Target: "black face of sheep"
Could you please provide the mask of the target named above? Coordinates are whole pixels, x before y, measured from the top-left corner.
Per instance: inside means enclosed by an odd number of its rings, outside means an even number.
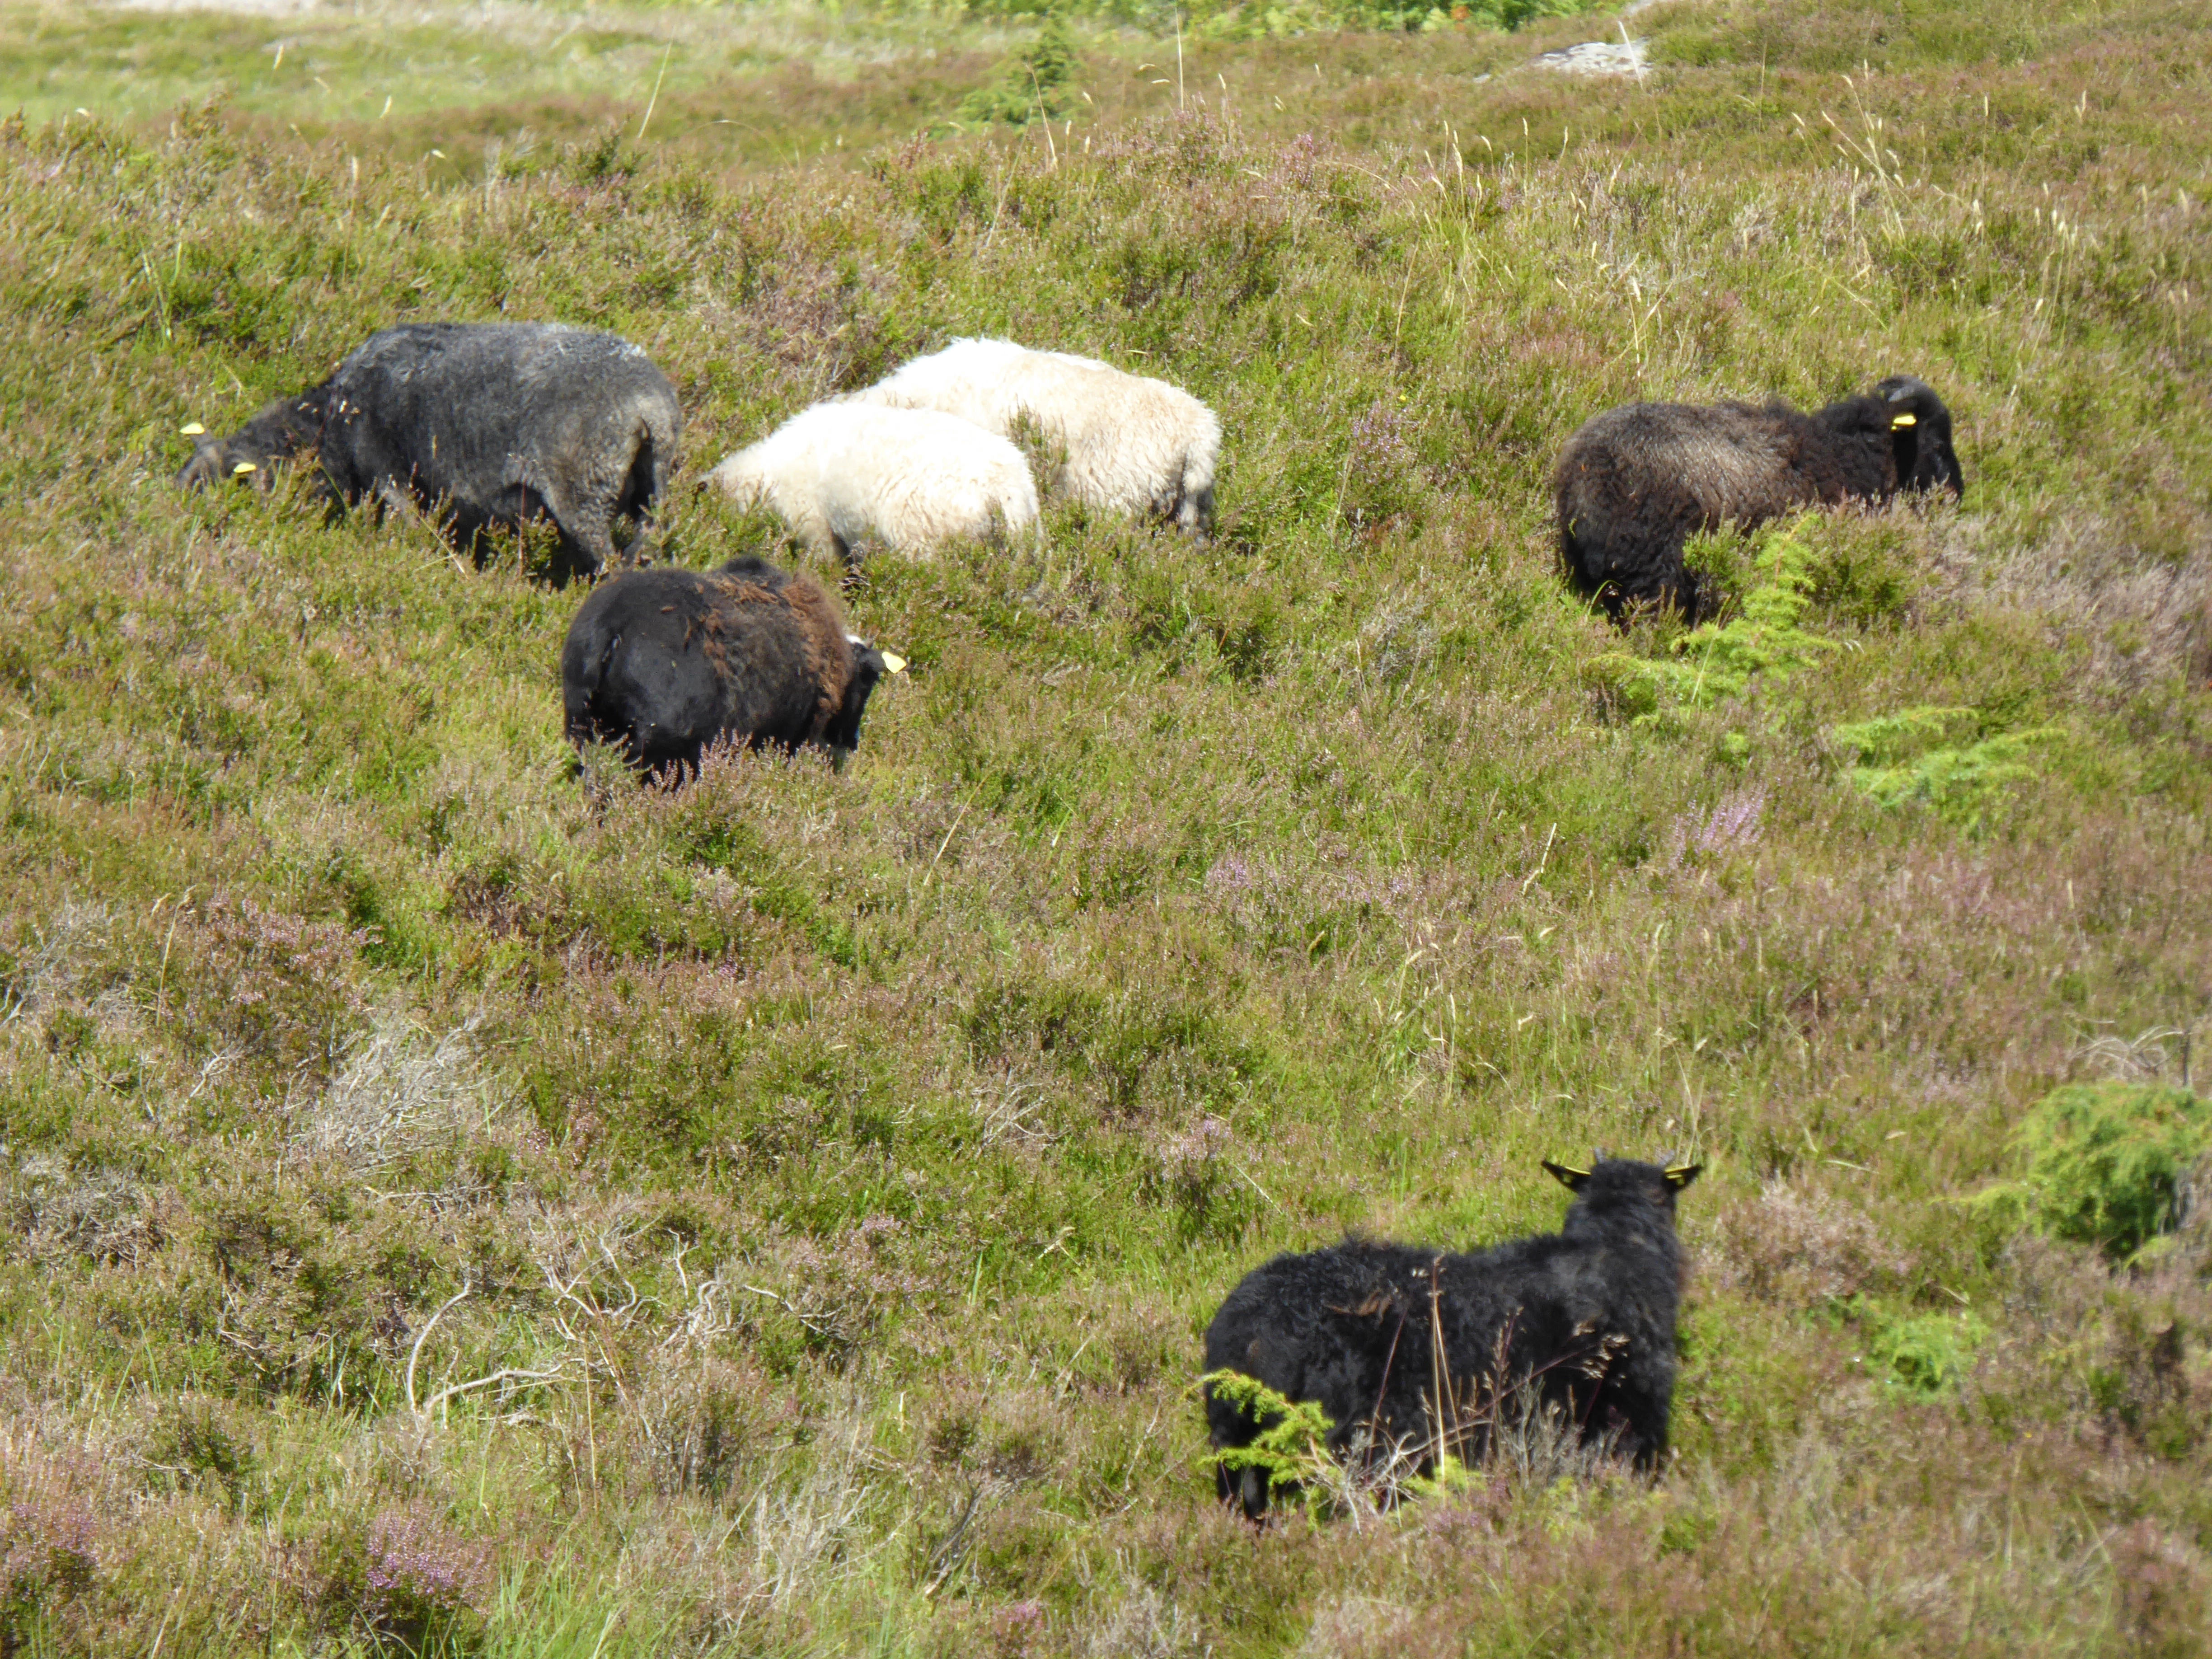
[[[562,661],[567,732],[572,743],[606,742],[619,745],[632,766],[672,781],[696,772],[707,749],[716,743],[828,747],[839,763],[856,744],[866,702],[880,678],[904,665],[844,631],[826,592],[812,579],[746,556],[709,574],[665,568],[625,573],[601,584],[580,607],[569,631]]]
[[[1206,1369],[1249,1376],[1292,1402],[1314,1401],[1332,1422],[1328,1447],[1336,1455],[1373,1463],[1397,1455],[1425,1474],[1442,1448],[1470,1462],[1487,1455],[1493,1435],[1534,1413],[1553,1413],[1577,1437],[1654,1469],[1665,1454],[1675,1365],[1674,1330],[1685,1261],[1674,1229],[1676,1198],[1700,1173],[1694,1163],[1659,1164],[1601,1158],[1588,1170],[1548,1162],[1545,1167],[1576,1193],[1560,1231],[1465,1255],[1357,1239],[1304,1255],[1279,1256],[1246,1276],[1224,1302],[1206,1332]],[[1206,1393],[1212,1442],[1218,1448],[1245,1448],[1267,1427],[1211,1385]],[[1255,1519],[1267,1508],[1270,1478],[1258,1469],[1222,1466],[1219,1491]]]
[[[830,749],[836,763],[841,767],[858,744],[860,725],[867,701],[880,679],[891,671],[890,663],[896,659],[902,669],[904,660],[890,658],[858,635],[848,636],[851,656],[849,675],[835,717],[823,727],[823,740]]]
[[[1952,445],[1952,419],[1947,406],[1928,384],[1911,376],[1893,376],[1879,382],[1873,393],[1888,406],[1894,473],[1899,490],[1916,494],[1942,489],[1955,498],[1963,497],[1964,477]]]
[[[327,399],[325,388],[317,387],[297,397],[275,399],[238,431],[224,437],[195,434],[195,454],[175,476],[179,488],[194,489],[232,480],[265,491],[276,465],[292,459],[303,447],[312,453],[319,446]]]
[[[465,549],[476,549],[484,531],[548,523],[561,538],[562,573],[594,574],[616,556],[611,528],[618,519],[645,522],[674,462],[682,420],[672,386],[638,349],[615,337],[551,324],[407,324],[379,332],[346,357],[326,382],[269,405],[235,434],[202,440],[177,478],[186,488],[238,478],[265,485],[270,468],[289,460],[314,460],[319,486],[335,507],[410,498]]]
[[[1963,475],[1952,446],[1950,413],[1930,387],[1911,377],[1892,377],[1866,393],[1807,414],[1777,402],[1762,408],[1735,403],[1705,406],[1650,403],[1617,407],[1587,422],[1563,447],[1553,479],[1563,558],[1577,587],[1599,599],[1616,622],[1639,604],[1675,608],[1695,622],[1708,604],[1681,557],[1688,537],[1730,524],[1747,529],[1803,508],[1850,501],[1886,501],[1899,491],[1963,490]]]

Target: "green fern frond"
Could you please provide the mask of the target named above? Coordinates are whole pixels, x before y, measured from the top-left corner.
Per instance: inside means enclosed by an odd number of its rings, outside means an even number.
[[[1740,614],[1725,623],[1711,622],[1692,629],[1673,645],[1673,658],[1649,659],[1625,652],[1608,652],[1590,662],[1584,671],[1633,714],[1638,724],[1652,723],[1668,704],[1697,708],[1741,696],[1759,678],[1786,679],[1838,646],[1801,626],[1811,599],[1813,553],[1797,536],[1802,520],[1766,533],[1753,563],[1759,579],[1744,598]]]

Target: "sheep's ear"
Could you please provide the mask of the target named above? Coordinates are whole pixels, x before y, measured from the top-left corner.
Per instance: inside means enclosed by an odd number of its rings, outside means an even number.
[[[1698,1164],[1668,1165],[1663,1171],[1663,1176],[1668,1187],[1679,1193],[1693,1182],[1701,1172],[1702,1165]]]
[[[1545,1160],[1541,1167],[1571,1191],[1579,1192],[1590,1177],[1591,1171]]]
[[[1917,426],[1917,417],[1910,412],[1901,412],[1893,416],[1891,426],[1893,430]]]

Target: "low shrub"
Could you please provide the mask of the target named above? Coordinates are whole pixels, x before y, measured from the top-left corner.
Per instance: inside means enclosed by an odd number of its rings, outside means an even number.
[[[1200,1377],[1200,1384],[1228,1400],[1247,1415],[1266,1424],[1254,1439],[1242,1446],[1222,1447],[1208,1455],[1207,1462],[1238,1480],[1248,1468],[1262,1470],[1267,1483],[1271,1505],[1279,1495],[1304,1490],[1310,1495],[1319,1492],[1314,1477],[1334,1470],[1326,1443],[1334,1425],[1315,1402],[1290,1401],[1256,1379],[1224,1369]]]
[[[1749,571],[1729,579],[1744,588],[1739,612],[1727,620],[1708,622],[1675,638],[1665,656],[1646,657],[1626,652],[1607,652],[1588,664],[1585,672],[1617,707],[1632,714],[1638,724],[1656,724],[1668,706],[1702,707],[1744,695],[1756,680],[1785,680],[1837,647],[1800,625],[1810,601],[1812,554],[1798,534],[1802,520],[1766,532],[1749,562]],[[1730,544],[1723,538],[1699,538],[1700,556],[1712,564],[1723,560]]]
[[[1904,1317],[1870,1313],[1863,1319],[1866,1349],[1870,1370],[1894,1391],[1924,1400],[1939,1399],[1956,1388],[1976,1349],[1989,1334],[1989,1327],[1968,1311],[1953,1315],[1938,1313]]]
[[[2191,1168],[2212,1152],[2212,1103],[2183,1090],[2152,1085],[2109,1082],[2063,1086],[2035,1103],[2014,1132],[2014,1145],[2027,1164],[2022,1179],[1988,1189],[1975,1200],[1979,1208],[2014,1226],[2026,1225],[2057,1237],[2097,1245],[2115,1261],[2134,1258],[2156,1235],[2171,1231],[2181,1218],[2185,1183]]]
[[[2040,773],[2023,757],[2064,734],[2062,727],[2051,726],[1990,735],[1971,743],[1943,741],[1961,727],[1979,725],[1979,713],[1972,708],[1927,706],[1832,728],[1833,740],[1856,757],[1845,776],[1852,786],[1887,808],[1923,805],[1945,822],[1974,835],[1989,827],[2014,785],[2035,780]]]

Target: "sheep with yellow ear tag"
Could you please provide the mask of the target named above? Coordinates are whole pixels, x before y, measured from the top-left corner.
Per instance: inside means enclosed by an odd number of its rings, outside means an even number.
[[[1619,620],[1640,604],[1679,608],[1694,621],[1710,605],[1681,559],[1686,538],[1729,523],[1746,529],[1807,508],[1938,492],[1962,495],[1965,477],[1952,445],[1951,414],[1931,387],[1910,375],[1881,380],[1870,392],[1806,412],[1778,401],[1699,405],[1644,402],[1615,408],[1589,419],[1564,446],[1552,477],[1562,554],[1571,579]]]

